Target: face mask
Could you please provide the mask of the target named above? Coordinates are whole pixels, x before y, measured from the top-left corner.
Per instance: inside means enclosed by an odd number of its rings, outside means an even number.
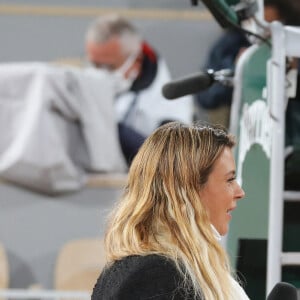
[[[138,54],[131,54],[126,60],[118,69],[111,71],[110,72],[116,83],[117,90],[117,94],[125,91],[129,89],[131,86],[134,80],[136,79],[138,75],[138,71],[135,69],[131,70],[129,74],[126,74],[134,64],[137,58]],[[125,78],[125,73],[126,75],[126,77]]]

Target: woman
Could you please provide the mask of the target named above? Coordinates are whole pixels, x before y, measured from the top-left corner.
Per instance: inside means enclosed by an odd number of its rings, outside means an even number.
[[[244,197],[244,192],[235,180],[235,166],[232,150],[234,143],[233,137],[219,127],[206,124],[185,125],[178,122],[173,122],[161,126],[144,142],[132,163],[129,173],[127,187],[121,201],[113,213],[105,239],[109,263],[97,281],[92,296],[92,300],[107,299],[172,299],[239,300],[248,298],[241,287],[232,277],[227,256],[219,242],[220,236],[226,234],[231,217],[230,213],[236,206],[238,200]]]

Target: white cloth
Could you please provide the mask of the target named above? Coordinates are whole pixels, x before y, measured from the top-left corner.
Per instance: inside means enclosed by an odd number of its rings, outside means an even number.
[[[232,285],[233,297],[231,300],[249,300],[249,299],[243,288],[241,286],[231,275],[229,279]],[[221,241],[222,236],[220,234],[214,226],[215,225],[210,224],[214,234],[215,238],[219,241]]]
[[[215,238],[219,241],[221,241],[222,237],[215,227],[211,224],[211,227],[213,231]]]
[[[230,281],[231,281],[234,292],[234,298],[231,299],[233,300],[249,300],[249,298],[242,287],[240,285],[234,278],[230,277]]]
[[[193,116],[193,100],[192,96],[187,96],[171,101],[164,98],[162,94],[162,89],[163,85],[171,80],[171,76],[167,66],[163,59],[159,59],[157,74],[152,84],[147,88],[139,92],[136,104],[126,119],[125,123],[137,131],[146,136],[150,135],[160,124],[164,120],[174,120],[181,121],[188,124],[192,122]],[[118,121],[123,121],[136,95],[134,92],[127,92],[119,96],[115,104]]]
[[[90,69],[82,70],[78,68],[62,67],[41,63],[10,63],[0,65],[0,177],[32,189],[47,193],[53,193],[77,190],[83,186],[86,180],[86,171],[109,172],[122,172],[127,168],[120,148],[113,104],[115,83],[99,71]]]

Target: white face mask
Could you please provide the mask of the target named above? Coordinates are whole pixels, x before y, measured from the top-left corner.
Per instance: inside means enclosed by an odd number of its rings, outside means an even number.
[[[136,69],[132,70],[125,78],[125,74],[128,72],[135,62],[138,56],[138,53],[129,56],[125,61],[118,69],[111,71],[110,72],[110,76],[111,74],[116,82],[117,92],[120,93],[125,91],[129,89],[131,86],[133,82],[137,77],[138,76],[138,72]]]

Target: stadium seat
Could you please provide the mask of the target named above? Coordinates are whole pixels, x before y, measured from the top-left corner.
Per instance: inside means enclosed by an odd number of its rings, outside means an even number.
[[[5,249],[1,243],[0,244],[0,289],[4,289],[8,288],[9,284],[9,271],[8,260],[6,254]]]
[[[86,239],[72,240],[66,243],[59,252],[55,267],[54,282],[54,287],[56,290],[83,291],[87,291],[91,292],[95,284],[97,279],[105,264],[105,256],[103,240],[94,238]]]

